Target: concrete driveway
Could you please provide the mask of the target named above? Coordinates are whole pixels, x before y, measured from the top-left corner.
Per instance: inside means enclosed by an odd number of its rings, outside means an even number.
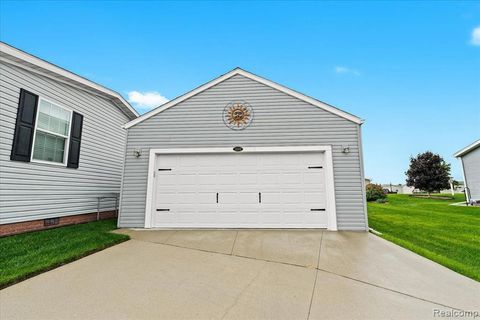
[[[151,231],[119,230],[130,235],[132,240],[105,250],[0,291],[0,319],[280,319],[433,319],[435,310],[449,311],[456,309],[480,311],[480,284],[371,234],[365,233],[300,230],[269,230]]]

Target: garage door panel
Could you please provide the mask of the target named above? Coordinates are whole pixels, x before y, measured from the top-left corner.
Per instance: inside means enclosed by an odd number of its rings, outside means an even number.
[[[197,184],[202,187],[207,186],[214,186],[216,185],[218,180],[217,175],[216,173],[210,173],[200,174],[200,172],[197,176]]]
[[[324,193],[320,192],[309,192],[303,194],[303,199],[304,203],[311,204],[320,204],[323,206],[319,206],[324,208],[325,201],[324,200]]]
[[[258,202],[258,193],[246,192],[224,192],[220,194],[219,195],[219,204],[226,204],[224,205],[230,204],[241,205],[239,206],[246,204],[257,204]]]
[[[177,166],[178,164],[178,166],[183,168],[184,170],[186,167],[190,167],[195,168],[198,166],[199,156],[197,155],[191,155],[189,156],[178,156]],[[209,160],[206,158],[211,158],[211,155],[206,155],[202,157],[202,160]]]
[[[160,173],[160,172],[156,174],[157,180],[157,185],[166,186],[168,186],[175,185],[177,181],[176,176],[175,174],[168,174]]]
[[[323,183],[324,179],[324,172],[312,171],[305,174],[304,173],[304,178],[303,182],[307,184],[314,184]]]
[[[279,182],[279,175],[276,173],[272,171],[273,172],[262,172],[258,179],[259,184],[263,185],[268,184],[278,184]]]
[[[257,167],[260,161],[261,160],[257,157],[252,157],[251,154],[247,153],[240,153],[235,155],[233,162],[238,165],[244,166]],[[230,154],[224,154],[224,157],[230,159],[232,155]]]
[[[250,173],[238,173],[237,178],[237,184],[244,185],[244,184],[249,185],[254,185],[258,184],[258,173],[254,172]]]
[[[299,186],[297,185],[302,184],[302,174],[298,173],[288,173],[282,172],[284,173],[280,174],[279,181],[280,184],[293,184]]]
[[[217,176],[217,184],[220,185],[232,185],[236,184],[237,174],[234,172],[227,172],[229,173],[223,172],[219,172]]]

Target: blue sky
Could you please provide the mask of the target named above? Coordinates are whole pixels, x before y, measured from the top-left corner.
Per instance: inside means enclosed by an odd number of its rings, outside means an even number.
[[[173,98],[238,66],[329,103],[365,119],[363,134],[366,175],[377,182],[394,183],[403,182],[410,156],[428,150],[441,154],[452,166],[452,174],[457,179],[462,180],[460,165],[451,155],[480,137],[480,28],[480,2],[262,2],[128,2],[26,2],[0,1],[0,34],[1,40],[109,87],[135,102],[144,104],[140,111],[147,110],[146,105]]]

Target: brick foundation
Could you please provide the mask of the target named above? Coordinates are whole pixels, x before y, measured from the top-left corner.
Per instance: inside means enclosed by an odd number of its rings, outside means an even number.
[[[15,223],[8,224],[4,224],[0,225],[0,237],[22,233],[41,230],[54,228],[68,225],[84,223],[94,221],[97,219],[97,213],[95,212],[93,213],[83,214],[61,217],[59,217],[59,223],[55,225],[51,226],[44,226],[44,219]],[[113,210],[114,211],[106,211],[100,212],[100,220],[107,219],[117,217],[117,212]]]

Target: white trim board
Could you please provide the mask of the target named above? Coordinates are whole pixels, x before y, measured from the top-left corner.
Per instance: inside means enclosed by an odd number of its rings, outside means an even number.
[[[246,147],[240,152],[234,151],[233,148],[186,148],[164,149],[150,149],[149,156],[147,188],[145,211],[145,219],[144,228],[152,228],[152,221],[153,205],[155,202],[154,196],[155,192],[155,165],[157,155],[164,154],[190,154],[213,153],[256,153],[279,152],[325,152],[325,179],[327,187],[326,192],[327,230],[337,231],[336,203],[334,177],[333,164],[332,147],[328,145],[326,146],[297,146],[275,147]]]
[[[276,83],[239,68],[236,68],[231,71],[192,90],[183,95],[176,98],[127,123],[124,127],[127,129],[136,125],[155,115],[164,111],[210,88],[236,75],[240,75],[270,87],[301,100],[326,111],[358,124],[362,124],[363,120],[353,115],[325,103],[298,92]]]
[[[453,155],[456,157],[461,157],[466,154],[480,146],[480,139],[479,139],[466,147],[458,151]]]
[[[0,60],[42,75],[52,79],[52,75],[56,75],[55,80],[64,83],[66,83],[80,89],[85,90],[89,88],[91,92],[102,95],[113,101],[117,105],[119,102],[129,113],[129,118],[133,119],[139,116],[138,112],[118,93],[94,82],[80,76],[74,73],[53,64],[2,42],[0,42],[0,51],[1,55]]]

